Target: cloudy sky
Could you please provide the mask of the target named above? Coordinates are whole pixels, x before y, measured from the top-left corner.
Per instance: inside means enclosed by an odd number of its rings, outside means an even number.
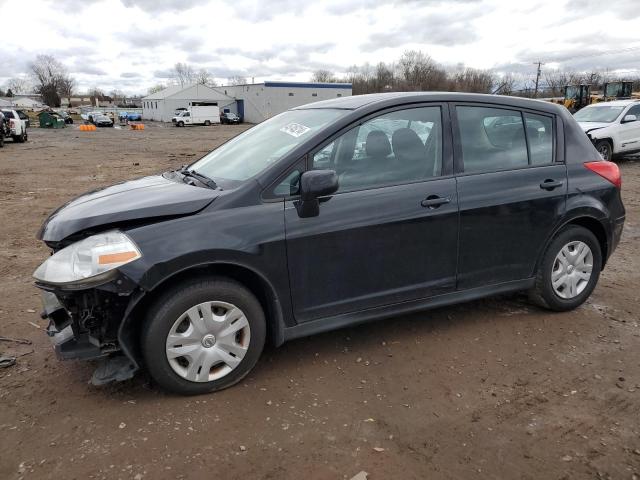
[[[509,0],[367,0],[327,0],[312,2],[301,0],[234,0],[230,1],[180,0],[0,0],[3,38],[0,50],[0,87],[10,77],[28,74],[30,61],[38,54],[50,54],[59,59],[76,79],[80,91],[96,86],[108,91],[116,88],[129,93],[144,93],[152,84],[169,82],[173,64],[184,61],[197,69],[206,68],[223,84],[229,76],[241,75],[256,80],[308,80],[314,70],[325,68],[341,74],[351,65],[394,61],[407,49],[421,49],[443,65],[458,65],[534,74],[533,61],[541,60],[547,63],[544,68],[560,68],[574,70],[607,69],[623,74],[640,74],[640,0],[615,0],[609,9],[603,0],[531,0],[524,2]]]

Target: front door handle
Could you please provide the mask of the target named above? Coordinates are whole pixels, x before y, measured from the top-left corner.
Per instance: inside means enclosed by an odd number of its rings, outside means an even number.
[[[540,188],[546,190],[550,191],[563,185],[563,182],[554,180],[552,179],[547,179],[541,183],[540,184]]]
[[[421,206],[426,208],[433,209],[440,207],[441,205],[449,203],[450,199],[447,197],[441,197],[437,195],[430,195],[421,201]]]

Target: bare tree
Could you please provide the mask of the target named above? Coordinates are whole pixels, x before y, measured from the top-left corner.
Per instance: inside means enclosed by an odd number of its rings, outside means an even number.
[[[147,89],[147,94],[150,95],[154,94],[167,88],[166,85],[162,84],[163,83],[159,83],[157,84],[152,86]]]
[[[191,66],[185,63],[179,62],[174,65],[174,77],[177,82],[182,87],[189,84],[195,83],[196,74]]]
[[[320,69],[315,71],[314,71],[311,78],[311,82],[326,83],[335,82],[336,78],[333,72],[325,69]]]
[[[237,75],[228,78],[227,81],[229,85],[240,85],[247,84],[247,78],[242,76]]]
[[[75,88],[75,81],[72,77],[68,76],[63,76],[60,80],[58,88],[58,92],[61,97],[65,97],[69,100],[72,95]]]
[[[89,95],[95,97],[101,97],[105,96],[105,92],[100,88],[96,86],[93,86],[89,91]]]
[[[213,87],[217,85],[211,73],[205,69],[201,69],[194,75],[195,83],[200,84],[208,86]]]
[[[60,97],[59,93],[62,84],[70,80],[65,67],[54,57],[50,55],[38,55],[35,60],[31,65],[32,76],[36,85],[36,90],[42,97],[45,104],[54,107],[60,107]]]
[[[517,81],[514,75],[510,73],[507,73],[500,78],[497,82],[497,86],[492,93],[500,95],[514,95],[516,88]]]
[[[15,94],[24,94],[29,92],[32,88],[27,78],[19,77],[14,77],[9,79],[6,83],[6,88],[11,90]]]
[[[454,91],[483,93],[491,93],[495,81],[495,77],[490,72],[471,68],[467,68],[454,74],[451,80],[451,85],[449,89]]]

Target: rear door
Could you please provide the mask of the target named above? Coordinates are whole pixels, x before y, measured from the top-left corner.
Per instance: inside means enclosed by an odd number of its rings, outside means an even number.
[[[458,289],[465,289],[529,278],[533,275],[536,261],[546,240],[556,225],[565,208],[567,189],[567,176],[562,154],[564,149],[561,135],[557,135],[560,121],[551,115],[530,111],[475,104],[457,104],[452,107],[454,131],[455,163],[460,213],[460,235],[458,277]]]
[[[319,216],[301,219],[297,214],[295,196],[285,201],[286,240],[292,299],[296,321],[301,322],[407,301],[424,298],[454,290],[457,258],[458,212],[455,179],[452,174],[452,155],[449,121],[446,105],[430,105],[401,109],[379,114],[356,124],[310,154],[310,168],[333,169],[339,174],[340,187],[337,193],[321,200]],[[286,193],[296,175],[286,177],[282,184]]]

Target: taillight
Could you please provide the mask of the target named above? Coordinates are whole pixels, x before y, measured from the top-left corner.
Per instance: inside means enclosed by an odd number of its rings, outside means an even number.
[[[11,129],[15,128],[16,122],[16,120],[14,119],[10,119],[9,124]]]
[[[610,182],[618,188],[621,188],[622,181],[621,176],[618,165],[613,162],[605,161],[584,162],[584,166],[590,170],[596,173]]]

